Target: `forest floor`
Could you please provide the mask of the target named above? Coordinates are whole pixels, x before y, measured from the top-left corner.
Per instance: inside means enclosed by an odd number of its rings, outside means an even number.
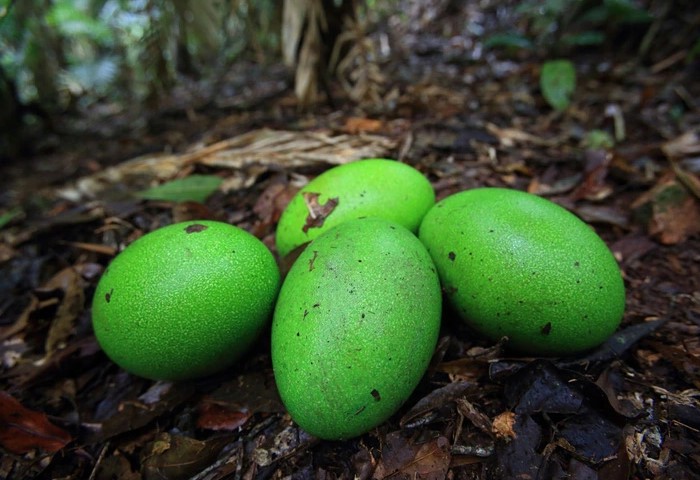
[[[74,133],[42,138],[37,155],[2,166],[0,205],[10,221],[0,229],[0,447],[0,478],[88,478],[93,479],[220,478],[564,478],[585,479],[700,478],[700,89],[698,61],[687,63],[672,51],[653,62],[636,61],[629,51],[602,48],[570,54],[580,78],[569,109],[555,113],[541,97],[538,81],[541,59],[533,54],[475,54],[476,41],[468,32],[467,11],[449,18],[425,18],[384,61],[372,104],[354,102],[336,84],[334,109],[324,102],[312,109],[299,109],[284,68],[241,64],[232,73],[225,91],[204,106],[182,91],[158,112],[72,119]],[[525,358],[474,334],[446,312],[432,365],[413,395],[389,421],[358,438],[341,442],[319,441],[299,429],[286,414],[275,389],[266,336],[234,368],[196,382],[152,382],[125,373],[104,356],[92,335],[90,304],[99,276],[115,253],[141,235],[175,221],[206,218],[225,220],[252,232],[274,250],[274,228],[284,206],[302,183],[332,166],[365,157],[391,157],[415,166],[431,180],[438,198],[479,186],[500,186],[530,191],[567,207],[593,226],[619,260],[627,290],[626,310],[619,332],[599,349],[569,358]],[[134,192],[192,174],[216,175],[224,181],[203,203],[140,199]]]

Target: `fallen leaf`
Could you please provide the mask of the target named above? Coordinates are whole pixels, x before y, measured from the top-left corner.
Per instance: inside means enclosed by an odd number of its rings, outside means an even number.
[[[399,479],[412,479],[416,478],[441,480],[445,478],[449,468],[451,458],[449,441],[445,436],[440,436],[426,443],[416,444],[412,443],[410,438],[405,437],[401,431],[389,433],[386,437],[386,442],[381,452],[381,456],[373,477],[379,480],[386,478]]]
[[[75,323],[85,306],[85,282],[77,270],[71,266],[62,270],[49,280],[44,287],[50,290],[55,288],[62,292],[61,299],[54,318],[51,323],[45,342],[45,348],[47,356],[52,354],[54,350],[64,347],[69,339],[75,334],[76,327]]]
[[[572,62],[568,60],[552,60],[544,63],[540,76],[540,86],[542,94],[549,105],[556,110],[561,111],[565,110],[569,105],[571,98],[576,86],[576,71]]]
[[[18,454],[23,454],[38,448],[50,453],[58,451],[72,440],[71,434],[50,422],[44,413],[28,409],[10,395],[4,392],[0,392],[0,445],[11,453]]]
[[[182,435],[174,435],[164,432],[145,446],[141,458],[141,470],[144,480],[159,480],[164,478],[176,480],[190,478],[212,463],[216,458],[223,447],[231,441],[227,437],[215,437],[209,440],[202,441]]]
[[[351,117],[346,120],[342,129],[345,133],[356,134],[367,132],[374,133],[380,131],[383,126],[383,121],[361,117]]]
[[[208,197],[218,189],[223,181],[223,178],[213,175],[191,175],[181,179],[177,179],[137,193],[139,197],[150,200],[161,200],[179,202],[184,202],[188,201],[204,203]]]
[[[514,412],[509,411],[505,411],[495,417],[492,422],[492,433],[498,438],[509,440],[517,437],[514,427],[516,416]]]
[[[432,391],[427,395],[419,400],[400,420],[400,427],[409,427],[418,420],[423,418],[430,413],[461,397],[470,388],[475,387],[474,383],[466,381],[450,383]]]
[[[659,180],[656,186],[641,196],[631,206],[638,219],[646,223],[649,234],[658,239],[661,243],[669,245],[676,244],[683,242],[689,237],[700,232],[700,203],[673,174],[668,174]]]

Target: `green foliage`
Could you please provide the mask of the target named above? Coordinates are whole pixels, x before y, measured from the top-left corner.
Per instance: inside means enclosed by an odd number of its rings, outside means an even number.
[[[78,2],[70,0],[57,0],[46,14],[46,23],[61,35],[68,38],[77,39],[83,39],[97,43],[99,45],[108,45],[112,43],[113,39],[113,32],[109,27],[98,19],[90,16],[89,12],[82,9],[77,8]]]
[[[17,207],[10,210],[0,215],[0,230],[22,213],[21,209]]]
[[[613,137],[610,133],[603,130],[597,129],[589,131],[584,139],[583,143],[586,148],[595,149],[609,149],[615,146],[615,141]]]
[[[484,47],[489,48],[505,47],[511,49],[531,49],[535,46],[532,41],[524,35],[513,32],[507,33],[494,34],[488,37],[484,42]]]
[[[570,103],[572,95],[576,86],[576,73],[574,65],[568,60],[552,60],[544,63],[540,76],[540,86],[542,94],[549,105],[556,110],[561,111],[565,110]]]
[[[227,2],[211,0],[0,0],[0,65],[17,89],[23,103],[39,101],[45,109],[55,111],[109,97],[113,101],[131,105],[139,105],[151,100],[155,102],[179,81],[180,75],[203,76],[222,75],[239,55],[254,53],[257,60],[264,61],[270,54],[277,55],[280,21],[278,2],[271,0],[234,0]]]
[[[203,202],[218,189],[222,182],[220,177],[212,175],[198,175],[194,174],[184,178],[171,181],[155,187],[136,193],[139,197],[152,200],[161,200],[179,202],[190,201]]]
[[[507,32],[495,35],[487,39],[484,46],[532,49],[535,45],[552,52],[563,47],[596,46],[604,43],[608,32],[622,25],[649,23],[654,19],[647,10],[637,6],[633,0],[600,0],[594,1],[568,0],[529,0],[521,3],[516,9],[516,13],[522,18],[526,27],[526,32]]]

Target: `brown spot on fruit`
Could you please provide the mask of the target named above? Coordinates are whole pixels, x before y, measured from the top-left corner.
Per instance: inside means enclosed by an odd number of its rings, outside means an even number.
[[[108,304],[111,301],[111,297],[113,293],[113,289],[109,289],[111,290],[105,294],[105,300]]]
[[[375,401],[379,401],[381,400],[381,396],[377,389],[373,389],[371,392],[371,394]]]
[[[200,224],[190,224],[192,225],[188,225],[185,229],[185,232],[189,234],[193,233],[197,233],[206,230],[208,227],[204,225]]]
[[[450,261],[454,261],[456,257],[456,256],[455,252],[451,251],[448,253],[448,257]]]
[[[303,191],[302,196],[307,207],[308,213],[305,223],[301,230],[306,234],[310,228],[318,228],[322,227],[326,219],[333,211],[339,202],[339,197],[331,198],[321,205],[318,200],[320,196],[320,193],[304,192]]]
[[[552,326],[551,322],[546,323],[541,329],[541,333],[544,335],[549,335],[551,331],[552,327]]]

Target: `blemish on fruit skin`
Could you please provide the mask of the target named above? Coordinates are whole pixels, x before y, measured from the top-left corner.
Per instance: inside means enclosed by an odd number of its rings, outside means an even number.
[[[305,309],[303,315],[303,319],[305,319],[308,314],[309,313],[307,309]]]
[[[110,303],[112,294],[113,294],[113,287],[110,291],[105,294],[105,301],[108,303]]]
[[[309,271],[313,271],[314,269],[314,263],[317,258],[318,254],[318,251],[314,250],[313,252],[313,256],[309,261]]]
[[[186,234],[197,233],[205,230],[209,227],[208,226],[200,224],[190,224],[192,225],[188,225],[185,229]]]
[[[552,326],[551,322],[546,323],[541,329],[541,333],[544,335],[549,335],[551,331],[552,327]]]
[[[316,308],[320,307],[320,302],[315,303],[313,306],[312,304],[312,308]]]
[[[381,396],[377,389],[373,389],[371,392],[371,394],[375,401],[379,401],[381,400]]]
[[[356,416],[362,413],[366,408],[366,406],[363,406],[355,412],[354,415],[356,415]]]
[[[456,256],[455,252],[451,251],[448,253],[448,257],[450,261],[454,261],[456,257]]]

